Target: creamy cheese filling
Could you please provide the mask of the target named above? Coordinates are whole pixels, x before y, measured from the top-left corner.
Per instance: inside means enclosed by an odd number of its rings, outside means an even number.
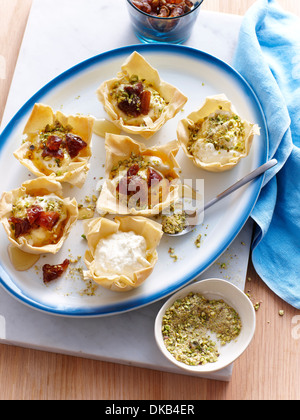
[[[72,160],[69,154],[66,149],[61,149],[63,153],[63,159],[59,159],[49,155],[44,157],[42,156],[43,150],[40,146],[42,138],[39,134],[31,134],[25,136],[24,141],[29,141],[34,148],[29,148],[28,157],[41,172],[48,176],[52,173],[54,173],[58,176],[60,176],[69,170],[70,164]]]
[[[43,168],[42,172],[49,174],[54,172],[57,176],[60,176],[69,170],[70,164],[72,160],[70,157],[69,153],[65,150],[63,150],[64,158],[62,159],[58,159],[51,156],[43,157],[42,156],[42,150],[40,149],[34,153],[34,159],[33,159],[42,170]]]
[[[44,211],[48,212],[53,211],[58,213],[60,217],[56,224],[54,226],[52,230],[48,230],[42,227],[38,227],[31,230],[29,233],[22,235],[28,242],[31,246],[41,246],[53,243],[57,243],[62,235],[63,228],[68,215],[66,207],[62,199],[52,193],[48,195],[40,196],[34,196],[26,195],[19,198],[13,205],[12,212],[14,217],[19,218],[27,218],[27,209],[36,205],[41,207]]]
[[[163,174],[166,174],[169,170],[170,172],[170,166],[166,163],[164,163],[162,159],[160,157],[156,156],[144,156],[143,158],[146,163],[150,166]]]
[[[225,163],[245,152],[245,129],[243,121],[235,113],[219,110],[206,117],[201,123],[196,124],[195,128],[191,129],[191,139],[188,145],[188,151],[193,155],[199,158],[202,162],[209,163],[218,162]]]
[[[240,153],[233,150],[216,150],[213,144],[209,143],[206,143],[201,139],[194,143],[191,149],[191,153],[199,158],[202,162],[209,163],[219,162],[223,164],[229,162],[233,158],[237,157]]]
[[[104,274],[109,275],[125,275],[129,276],[136,272],[152,265],[147,260],[147,246],[145,238],[140,235],[138,235],[131,231],[127,232],[118,231],[118,232],[100,240],[96,248],[94,257],[95,263],[95,275],[100,276]]]
[[[41,196],[35,196],[25,195],[21,197],[14,203],[13,208],[13,215],[19,218],[23,218],[27,216],[27,209],[33,205],[37,205],[41,207],[45,211],[54,211],[60,214],[60,219],[65,219],[67,214],[63,200],[57,196],[53,194]]]

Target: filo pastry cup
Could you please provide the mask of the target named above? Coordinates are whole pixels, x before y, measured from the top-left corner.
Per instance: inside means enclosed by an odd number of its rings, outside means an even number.
[[[135,51],[129,57],[121,67],[121,72],[119,72],[115,78],[105,81],[101,84],[96,93],[99,100],[114,124],[127,133],[139,135],[146,139],[150,138],[153,135],[169,120],[173,118],[182,108],[187,101],[187,97],[176,87],[162,80],[157,70],[150,65],[143,56]],[[121,83],[125,80],[129,80],[133,77],[136,77],[145,84],[145,90],[154,88],[148,115],[140,115],[139,117],[129,116],[121,110],[114,101],[112,93],[115,86]],[[163,99],[163,103],[160,103],[158,114],[152,115],[157,105],[157,101],[153,100],[156,93]]]
[[[240,117],[232,104],[224,94],[207,97],[203,105],[198,109],[189,114],[186,118],[179,121],[177,128],[177,138],[187,157],[192,161],[194,165],[202,169],[213,172],[220,172],[230,170],[243,158],[249,154],[254,136],[260,134],[259,125],[248,122]],[[216,123],[224,118],[232,119],[231,137],[226,138],[226,132],[224,138],[220,138],[220,144],[216,138],[218,134],[214,134],[213,141],[205,136],[209,129],[212,128],[211,133],[219,133],[215,127],[209,127],[209,121],[216,118]],[[243,131],[243,137],[234,138],[235,125],[238,121]],[[195,139],[192,138],[193,134],[195,134]]]
[[[114,221],[106,218],[99,218],[84,222],[84,230],[87,240],[89,249],[85,252],[85,263],[88,269],[84,274],[85,279],[91,279],[101,286],[107,289],[118,292],[126,292],[138,287],[150,276],[158,259],[158,254],[156,249],[160,242],[163,232],[160,224],[147,218],[140,216],[130,216],[120,217],[116,216]],[[107,268],[109,264],[108,260],[101,267],[97,262],[97,247],[100,241],[112,237],[110,236],[122,232],[130,233],[138,238],[143,237],[147,248],[143,260],[142,267],[136,270],[129,268],[134,266],[135,261],[132,262],[128,269],[115,270],[119,272],[114,272],[113,268]],[[118,245],[115,241],[113,248],[116,255],[113,262],[118,265],[122,263],[118,258]],[[108,256],[112,259],[112,254]],[[121,248],[124,245],[120,244]],[[131,245],[127,244],[127,247]]]
[[[8,238],[12,245],[27,253],[36,254],[48,253],[55,254],[60,250],[64,242],[67,238],[71,229],[77,221],[78,213],[78,206],[75,199],[63,198],[61,184],[46,177],[42,177],[24,182],[21,187],[8,192],[4,192],[0,200],[0,221],[3,225]],[[9,220],[13,215],[14,204],[27,197],[32,200],[37,198],[41,200],[48,197],[57,201],[62,207],[64,215],[63,221],[58,220],[59,225],[49,231],[45,231],[45,241],[47,242],[49,237],[49,243],[38,245],[44,241],[42,227],[34,240],[29,233],[16,237],[14,232],[13,225]]]
[[[97,202],[96,207],[99,214],[107,213],[124,215],[127,214],[149,216],[159,214],[163,209],[167,208],[179,199],[180,193],[180,178],[179,173],[180,167],[175,158],[179,148],[178,141],[172,141],[163,145],[159,145],[149,148],[143,144],[135,141],[127,136],[110,134],[106,134],[105,145],[106,151],[105,178],[100,195]],[[121,195],[117,196],[116,183],[111,174],[113,169],[117,167],[120,163],[129,160],[132,155],[146,159],[159,158],[167,169],[162,174],[166,176],[161,180],[158,185],[154,186],[149,200],[151,207],[146,206],[143,208],[129,207],[127,201],[121,199]],[[126,169],[123,174],[126,176]],[[156,192],[159,191],[159,196]]]
[[[66,115],[59,111],[55,112],[50,106],[40,103],[36,103],[33,108],[30,116],[23,131],[24,142],[14,153],[15,158],[31,172],[38,177],[47,176],[56,181],[62,182],[66,182],[80,188],[82,187],[86,179],[89,168],[89,163],[91,155],[91,142],[93,131],[94,118],[89,116],[79,115]],[[53,127],[57,122],[67,129],[65,131],[81,138],[87,145],[79,153],[76,157],[70,158],[66,155],[64,159],[60,162],[55,157],[51,158],[43,158],[38,147],[39,139],[40,134],[44,131],[47,126]]]

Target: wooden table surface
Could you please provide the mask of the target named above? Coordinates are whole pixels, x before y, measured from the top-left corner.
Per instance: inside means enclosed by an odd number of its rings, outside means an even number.
[[[232,379],[229,383],[145,369],[22,348],[0,344],[0,400],[152,400],[269,400],[300,399],[300,311],[285,303],[270,290],[257,275],[250,262],[245,290],[249,293],[254,304],[260,301],[260,306],[256,313],[257,319],[257,326],[254,338],[247,350],[234,364]],[[32,0],[0,0],[0,122],[2,117],[14,70],[31,5]],[[251,0],[205,0],[202,7],[206,10],[244,15],[247,10],[255,1]],[[283,8],[300,16],[300,0],[277,0]],[[284,316],[279,315],[279,310],[284,310]]]

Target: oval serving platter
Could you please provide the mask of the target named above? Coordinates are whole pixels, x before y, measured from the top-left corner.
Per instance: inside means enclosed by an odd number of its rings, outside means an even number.
[[[234,105],[242,117],[261,126],[261,136],[255,136],[250,154],[232,170],[224,173],[210,173],[193,166],[180,149],[177,158],[182,170],[181,178],[197,189],[197,179],[204,180],[204,202],[208,201],[241,177],[267,161],[268,141],[265,119],[259,101],[246,81],[230,66],[211,55],[189,47],[165,44],[153,45],[130,45],[129,46],[106,52],[78,64],[52,80],[27,101],[12,119],[1,134],[0,165],[2,176],[0,182],[0,193],[19,187],[24,181],[34,177],[13,156],[13,152],[20,146],[24,127],[34,104],[38,102],[48,104],[55,110],[60,110],[66,114],[79,113],[92,115],[98,119],[108,118],[95,93],[101,82],[114,77],[127,57],[134,51],[138,51],[158,70],[162,79],[176,86],[189,98],[183,110],[149,140],[138,139],[148,146],[175,140],[178,121],[203,103],[206,96],[224,93]],[[0,281],[5,290],[24,304],[50,314],[71,317],[98,317],[116,314],[139,308],[169,295],[194,279],[208,268],[226,249],[236,237],[249,217],[259,195],[263,180],[262,176],[256,181],[236,192],[206,212],[204,220],[192,234],[176,238],[163,236],[158,249],[158,261],[152,274],[138,289],[124,293],[112,292],[83,280],[81,271],[86,269],[83,259],[87,244],[82,237],[83,232],[82,221],[78,221],[58,255],[44,256],[30,269],[22,272],[15,270],[9,258],[7,250],[9,242],[2,227],[0,233],[1,246],[0,253]],[[91,166],[84,188],[80,189],[63,186],[65,196],[75,197],[79,203],[85,205],[85,198],[97,194],[97,188],[103,180],[105,158],[104,139],[93,134]],[[46,285],[42,281],[42,265],[46,263],[53,264],[61,263],[66,257],[74,260],[65,276]],[[202,238],[200,249],[196,247],[194,241],[200,233]],[[177,261],[170,257],[169,248],[173,248],[177,256]]]

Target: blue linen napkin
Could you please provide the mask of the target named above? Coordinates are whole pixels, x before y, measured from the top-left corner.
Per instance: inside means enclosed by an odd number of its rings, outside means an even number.
[[[300,309],[300,20],[294,15],[285,11],[273,0],[258,0],[248,11],[243,20],[233,65],[248,82],[257,95],[264,111],[267,123],[269,136],[269,158],[277,158],[278,164],[267,172],[261,193],[251,216],[255,222],[255,231],[252,246],[252,261],[256,271],[271,290],[294,307]]]

